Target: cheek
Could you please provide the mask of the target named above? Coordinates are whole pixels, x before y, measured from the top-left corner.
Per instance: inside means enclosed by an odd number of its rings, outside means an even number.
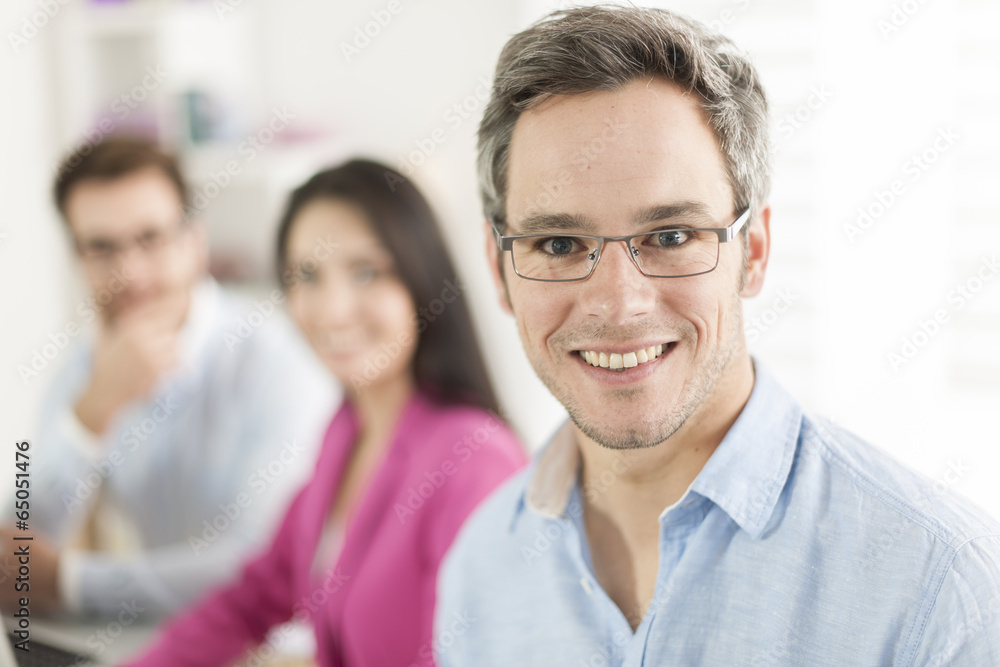
[[[197,243],[193,234],[187,237],[186,242],[178,244],[173,257],[169,259],[167,272],[170,277],[170,281],[176,284],[181,284],[191,282],[198,279],[202,261],[202,257]]]
[[[107,274],[101,271],[85,265],[83,269],[86,279],[91,291],[96,294],[108,288],[110,280]]]
[[[725,283],[730,289],[739,291],[741,279],[747,260],[746,252],[744,248],[744,236],[740,234],[730,242],[723,245],[720,254],[719,265],[716,271],[726,278]]]
[[[400,283],[390,283],[372,292],[365,301],[369,309],[370,320],[378,326],[381,336],[394,339],[405,333],[412,337],[416,336],[416,311],[411,298],[406,289]]]
[[[516,282],[511,285],[510,296],[514,314],[522,339],[526,346],[547,347],[548,337],[557,332],[562,324],[570,321],[570,313],[573,309],[574,297],[569,293],[562,293],[558,285],[527,281],[517,278]]]
[[[658,293],[655,321],[664,322],[672,334],[677,335],[700,348],[708,343],[713,345],[720,335],[719,325],[723,317],[725,304],[720,300],[721,280],[718,284],[713,277],[714,273],[686,278],[666,279],[665,289]]]
[[[287,294],[287,308],[290,316],[297,326],[302,330],[308,333],[313,328],[314,324],[313,320],[317,311],[315,300],[309,292],[300,288],[292,288]]]
[[[725,341],[731,337],[733,318],[738,316],[740,305],[731,274],[721,272],[715,276],[710,287],[691,296],[686,312],[686,319],[693,325],[699,340],[699,345],[726,345]]]

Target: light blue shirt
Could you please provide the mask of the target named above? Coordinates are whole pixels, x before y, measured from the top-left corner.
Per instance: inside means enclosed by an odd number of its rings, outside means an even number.
[[[441,666],[580,667],[658,665],[681,666],[954,666],[983,667],[1000,665],[1000,524],[975,505],[947,490],[965,464],[959,462],[936,483],[922,478],[844,430],[809,416],[758,364],[754,388],[742,413],[681,499],[660,514],[659,565],[653,602],[635,631],[596,580],[582,523],[581,493],[601,492],[578,486],[579,453],[567,423],[524,472],[516,476],[480,507],[463,529],[446,561],[440,581],[434,645]]]
[[[193,290],[192,304],[180,336],[180,365],[164,377],[150,396],[124,407],[101,437],[90,433],[76,418],[73,407],[91,374],[94,342],[89,338],[70,351],[61,370],[54,376],[42,406],[38,434],[32,441],[31,523],[62,549],[59,578],[62,597],[71,611],[119,614],[123,603],[138,605],[145,618],[176,611],[239,572],[239,563],[267,542],[292,497],[312,472],[324,428],[337,408],[335,383],[281,312],[281,292],[251,302],[225,293],[209,279]],[[88,517],[97,510],[112,540],[112,551],[94,552],[69,548]]]

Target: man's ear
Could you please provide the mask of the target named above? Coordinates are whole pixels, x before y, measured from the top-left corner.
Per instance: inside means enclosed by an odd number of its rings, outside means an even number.
[[[487,221],[484,226],[486,243],[485,250],[491,273],[499,302],[502,309],[509,314],[514,315],[505,279],[505,272],[500,264],[502,262],[506,263],[506,253],[499,252],[491,223]]]
[[[749,222],[749,242],[747,250],[746,277],[740,296],[746,298],[754,297],[759,294],[762,289],[769,256],[770,244],[769,224],[771,211],[769,204],[765,202],[757,213]]]

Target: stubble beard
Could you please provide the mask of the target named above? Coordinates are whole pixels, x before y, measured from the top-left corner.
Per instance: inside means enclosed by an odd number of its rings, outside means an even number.
[[[541,359],[535,358],[530,359],[539,377],[549,390],[566,409],[572,422],[589,438],[603,447],[613,450],[626,450],[651,448],[665,441],[681,428],[712,395],[741,348],[739,306],[738,295],[724,323],[728,332],[718,351],[700,362],[685,380],[676,404],[658,419],[635,426],[611,427],[594,420],[576,398],[574,391],[562,383],[557,382]],[[656,397],[650,397],[645,389],[629,387],[615,390],[615,397],[622,401],[636,400],[655,406]],[[694,345],[697,340],[695,329],[691,326],[683,332],[679,342]]]

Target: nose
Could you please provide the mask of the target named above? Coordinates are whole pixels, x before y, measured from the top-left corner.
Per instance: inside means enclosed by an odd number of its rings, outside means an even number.
[[[120,249],[110,265],[116,266],[121,275],[129,276],[129,286],[140,290],[153,280],[153,268],[147,254],[135,244],[131,244]]]
[[[631,250],[624,241],[606,243],[602,250],[598,263],[591,274],[582,284],[581,303],[587,315],[592,315],[600,317],[613,325],[621,324],[633,317],[648,313],[653,309],[655,302],[655,291],[652,283],[653,279],[642,274],[630,255]]]
[[[343,327],[357,322],[357,292],[345,276],[329,275],[321,284],[321,289],[317,291],[317,298],[313,305],[318,322],[325,327]]]

